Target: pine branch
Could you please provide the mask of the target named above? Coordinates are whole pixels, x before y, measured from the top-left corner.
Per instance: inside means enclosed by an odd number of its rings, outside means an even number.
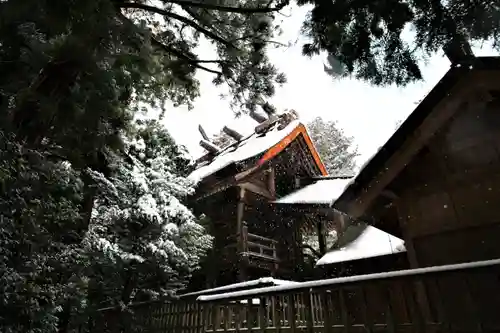
[[[163,44],[158,40],[151,36],[151,43],[155,46],[170,54],[174,55],[174,56],[187,62],[197,68],[217,75],[222,75],[222,73],[218,71],[210,69],[204,66],[199,65],[199,61],[188,56],[181,51],[174,48],[168,45]],[[131,20],[121,13],[119,13],[119,17],[123,23],[128,25],[138,30],[139,29]]]
[[[206,29],[194,21],[188,18],[165,10],[152,6],[142,4],[138,3],[124,3],[119,5],[119,7],[125,9],[138,9],[162,15],[179,21],[193,28],[208,37],[230,48],[237,49],[233,44],[224,39],[218,35]]]
[[[206,3],[196,1],[182,0],[164,0],[164,2],[173,3],[183,6],[188,6],[220,11],[244,14],[267,13],[279,11],[285,7],[289,4],[289,0],[285,0],[280,3],[275,7],[270,7],[272,0],[264,7],[248,7],[250,8],[242,7],[238,7],[224,6]]]
[[[230,61],[217,59],[211,60],[201,60],[195,59],[197,60],[193,60],[197,63],[213,63],[224,64],[235,63]]]
[[[177,57],[178,58],[183,60],[197,68],[218,75],[222,75],[222,72],[210,69],[206,67],[198,64],[201,63],[208,63],[212,62],[213,63],[218,62],[222,63],[222,60],[218,61],[214,60],[210,61],[206,61],[194,59],[184,54],[183,52],[172,47],[164,44],[157,40],[152,37],[152,44]]]

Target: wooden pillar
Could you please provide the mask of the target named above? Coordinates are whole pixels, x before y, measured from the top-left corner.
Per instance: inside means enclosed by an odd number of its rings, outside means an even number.
[[[419,268],[419,264],[412,237],[409,231],[409,225],[408,225],[406,209],[403,206],[403,201],[399,198],[394,201],[397,212],[398,220],[398,224],[400,228],[405,242],[405,246],[407,253],[408,260],[411,268]]]
[[[242,256],[245,246],[245,235],[244,233],[246,226],[244,222],[245,198],[245,190],[242,186],[239,189],[239,195],[237,207],[237,223],[238,247],[237,245],[239,255],[238,260],[238,277],[240,282],[247,281],[247,258]]]
[[[236,229],[237,234],[241,234],[242,231],[244,214],[245,206],[244,200],[245,196],[245,188],[241,187],[239,187],[238,197],[237,210],[237,231]]]
[[[298,223],[294,213],[287,214],[285,211],[284,217],[292,220],[292,229],[293,227],[292,233],[293,259],[294,273],[298,273],[300,267],[303,267],[304,263],[304,257],[302,247],[302,234],[300,228],[300,223]]]
[[[304,266],[305,262],[304,260],[304,256],[302,247],[303,239],[302,229],[301,229],[304,216],[303,214],[293,214],[294,208],[292,204],[292,213],[286,216],[292,220],[293,229],[294,259],[295,273],[297,273],[299,268]],[[294,181],[294,188],[299,190],[300,186],[300,178],[297,176],[295,176]]]
[[[270,167],[268,174],[268,190],[271,194],[273,198],[276,198],[276,194],[275,177],[275,169],[272,167]]]
[[[326,230],[324,222],[326,222],[320,217],[318,218],[317,227],[317,233],[319,246],[319,250],[321,255],[325,255],[327,251],[326,246]]]
[[[207,274],[205,280],[205,288],[208,289],[212,288],[217,287],[217,276],[216,265],[212,264],[207,264],[205,269],[207,270]],[[207,262],[214,263],[216,262],[216,253],[215,248],[212,248],[209,253]]]
[[[300,179],[299,177],[295,177],[294,180],[294,187],[295,189],[299,189],[300,187]]]
[[[399,197],[393,201],[397,210],[398,222],[402,232],[410,268],[418,268],[420,267],[414,245],[412,236],[409,230],[407,215],[407,208],[404,204],[404,200]],[[429,298],[427,292],[426,287],[422,281],[418,280],[415,282],[416,300],[419,305],[424,320],[432,320],[432,316],[430,308]]]

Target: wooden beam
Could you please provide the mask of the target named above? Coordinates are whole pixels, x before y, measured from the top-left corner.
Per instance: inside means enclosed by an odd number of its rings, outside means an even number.
[[[221,150],[222,149],[210,141],[203,139],[199,141],[199,143],[201,147],[208,151],[209,153],[216,154],[220,153]]]
[[[223,132],[232,138],[237,141],[241,141],[241,140],[243,137],[243,135],[237,131],[226,126],[223,127]]]
[[[260,124],[261,123],[265,122],[267,119],[268,118],[254,111],[251,111],[249,114],[250,117]]]
[[[200,200],[236,185],[245,183],[251,177],[257,172],[265,167],[265,165],[257,165],[239,173],[232,177],[227,178],[209,185],[204,185],[204,189],[205,188],[209,189],[205,191],[198,189],[196,194],[193,196],[193,200],[196,201]]]
[[[424,121],[416,131],[407,137],[401,148],[391,156],[381,169],[382,171],[375,177],[370,182],[355,201],[349,202],[346,208],[346,213],[354,218],[358,218],[362,216],[364,212],[385,187],[396,177],[427,142],[442,125],[453,116],[462,103],[474,93],[478,92],[471,89],[470,82],[465,76],[452,90],[447,98],[440,102]]]
[[[254,173],[263,168],[263,165],[257,165],[255,166],[250,168],[235,175],[234,178],[235,182],[241,182],[243,181],[254,174]]]
[[[269,199],[273,201],[274,197],[266,188],[263,188],[255,184],[248,182],[243,182],[245,183],[240,183],[239,186],[244,189]]]
[[[397,195],[393,192],[386,189],[381,192],[381,195],[385,197],[393,200],[397,200],[399,198],[398,195]]]
[[[203,189],[198,189],[194,196],[193,195],[192,200],[195,202],[201,200],[216,194],[219,192],[223,191],[235,185],[235,181],[231,181],[223,180],[225,181],[218,182],[210,186],[210,190],[206,191],[201,190]],[[205,188],[209,186],[204,187]]]
[[[204,140],[210,141],[209,137],[208,136],[205,131],[201,125],[201,123],[198,127],[198,129]]]

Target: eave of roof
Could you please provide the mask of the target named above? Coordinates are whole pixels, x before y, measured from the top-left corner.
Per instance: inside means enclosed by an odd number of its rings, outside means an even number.
[[[299,204],[304,204],[319,205],[328,204],[337,199],[339,195],[343,193],[345,186],[349,183],[350,179],[348,178],[326,178],[324,179],[318,179],[312,183],[301,188],[283,197],[276,200],[275,203],[280,204],[287,204],[292,205]]]
[[[416,130],[429,115],[440,101],[445,98],[452,87],[466,74],[475,70],[500,70],[500,57],[477,57],[466,63],[456,64],[452,65],[449,70],[401,125],[389,139],[359,172],[345,190],[331,205],[342,210],[342,205],[355,199],[357,195],[377,174],[385,164],[390,157],[402,146],[408,136]]]
[[[313,158],[316,165],[319,169],[322,175],[326,176],[328,173],[309,135],[305,126],[301,122],[294,130],[279,142],[268,150],[258,161],[258,165],[261,165],[265,163],[276,156],[281,152],[294,140],[301,134]]]
[[[308,148],[317,167],[322,175],[327,175],[326,169],[309,135],[308,135],[306,127],[300,122],[294,122],[287,126],[292,126],[296,125],[290,132],[276,143],[262,152],[257,150],[255,154],[249,155],[242,159],[231,159],[228,155],[228,160],[223,163],[221,161],[213,163],[215,160],[193,171],[188,177],[189,178],[195,181],[202,181],[216,172],[219,172],[230,166],[258,156],[261,154],[263,155],[257,161],[256,166],[261,166],[278,155],[296,139],[300,136],[302,136]],[[206,168],[208,171],[203,172],[202,168]],[[247,140],[256,134],[253,134],[246,139]],[[224,158],[224,154],[218,158]],[[245,144],[251,144],[250,142]],[[217,164],[221,164],[218,167]]]
[[[367,224],[363,223],[356,226],[350,226],[351,229],[361,228],[361,233],[352,241],[339,248],[333,248],[317,261],[316,266],[333,264],[342,262],[346,262],[394,254],[406,251],[403,240],[379,229]]]

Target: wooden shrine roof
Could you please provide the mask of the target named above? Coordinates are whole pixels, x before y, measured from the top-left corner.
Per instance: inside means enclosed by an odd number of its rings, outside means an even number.
[[[343,193],[346,186],[351,183],[351,178],[341,177],[343,178],[331,178],[317,179],[312,183],[301,188],[275,201],[276,204],[292,204],[305,205],[309,204],[316,205],[329,205],[339,197]]]
[[[293,120],[282,129],[279,122],[274,123],[265,133],[258,133],[254,132],[241,140],[225,148],[210,159],[199,164],[196,168],[188,177],[191,181],[198,182],[221,170],[230,166],[253,158],[257,158],[256,166],[262,165],[276,156],[299,137],[303,138],[316,165],[322,174],[326,176],[327,172],[313,144],[305,126],[299,120]]]
[[[366,162],[355,177],[346,185],[345,190],[332,202],[332,206],[349,214],[351,213],[346,211],[347,203],[355,200],[378,174],[384,170],[389,160],[396,152],[400,150],[405,143],[418,129],[435,109],[440,102],[450,95],[450,91],[462,80],[469,74],[474,71],[479,71],[500,70],[500,57],[476,57],[468,62],[459,64],[452,64],[449,70],[427,95],[416,108],[400,126],[384,145]]]
[[[353,241],[349,243],[344,247],[332,249],[328,252],[316,262],[316,266],[327,265],[336,263],[353,261],[398,253],[406,251],[403,240],[370,225],[365,225],[363,230],[359,236]]]

